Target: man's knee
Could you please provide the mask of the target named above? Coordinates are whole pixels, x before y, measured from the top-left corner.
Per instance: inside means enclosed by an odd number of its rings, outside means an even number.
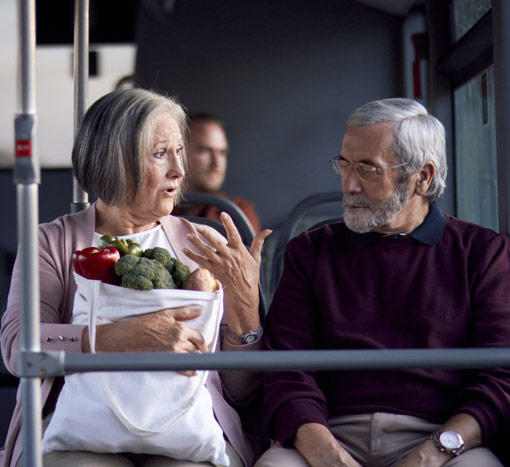
[[[482,447],[479,447],[468,450],[459,456],[452,459],[445,464],[445,467],[504,467],[497,457],[495,456],[493,452],[486,448]]]

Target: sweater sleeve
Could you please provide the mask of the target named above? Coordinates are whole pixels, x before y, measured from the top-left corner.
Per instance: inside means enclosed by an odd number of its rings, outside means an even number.
[[[316,344],[317,323],[315,321],[317,316],[313,290],[313,276],[316,258],[310,236],[306,233],[289,242],[286,252],[282,276],[266,319],[264,340],[267,350],[310,350],[318,348]],[[264,383],[267,423],[270,434],[284,446],[292,446],[293,438],[300,425],[313,422],[328,426],[328,416],[326,400],[316,381],[316,372],[293,371],[291,372],[265,372]]]
[[[510,347],[510,255],[508,239],[502,235],[498,235],[491,240],[474,260],[471,277],[472,325],[471,347]],[[481,427],[483,444],[487,445],[494,436],[498,429],[510,423],[510,369],[490,369],[475,373],[468,383],[460,390],[457,409],[454,413],[466,413],[474,417]]]
[[[50,350],[72,352],[81,352],[81,337],[84,326],[70,325],[72,309],[72,298],[74,294],[75,287],[68,284],[70,275],[69,271],[71,267],[66,261],[65,244],[62,225],[59,221],[49,224],[45,224],[39,227],[39,269],[40,345],[42,350]],[[20,317],[21,297],[21,259],[18,251],[11,279],[11,284],[6,309],[2,318],[1,341],[2,353],[5,364],[11,373],[16,374],[18,370],[18,354],[21,344],[21,321]]]

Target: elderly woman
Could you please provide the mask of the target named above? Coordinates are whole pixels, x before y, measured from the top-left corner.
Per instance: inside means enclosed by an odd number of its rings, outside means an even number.
[[[64,216],[39,227],[41,335],[41,349],[46,350],[63,350],[67,352],[90,352],[89,334],[86,326],[71,324],[76,287],[72,273],[72,253],[95,244],[101,235],[127,236],[146,248],[157,246],[165,247],[193,270],[200,266],[208,268],[224,286],[225,310],[221,326],[221,351],[261,349],[258,307],[258,282],[261,250],[265,237],[271,232],[266,230],[256,236],[249,252],[244,247],[237,231],[228,215],[221,216],[228,235],[228,242],[212,230],[170,215],[178,199],[185,172],[185,155],[186,117],[182,108],[171,99],[147,90],[130,89],[108,93],[89,108],[77,135],[72,155],[74,175],[84,190],[98,198],[90,208],[75,214]],[[126,321],[97,325],[95,350],[103,352],[184,352],[207,351],[202,335],[188,326],[186,322],[202,313],[195,306],[162,310]],[[228,401],[242,404],[249,401],[259,382],[251,372],[230,372],[223,375],[211,370],[206,384],[213,402],[214,414],[224,433],[231,466],[250,466],[253,462],[251,451],[243,437],[240,419]],[[55,466],[84,465],[104,466],[165,465],[179,466],[190,464],[161,456],[62,451],[45,453],[44,464]],[[20,264],[15,262],[7,308],[2,321],[1,336],[2,354],[7,368],[15,374],[20,343],[19,290]],[[22,443],[20,436],[21,412],[17,404],[6,441],[5,466],[21,465]],[[43,416],[46,422],[54,409],[62,384],[61,379],[47,378],[42,382]],[[243,336],[256,336],[247,343]]]

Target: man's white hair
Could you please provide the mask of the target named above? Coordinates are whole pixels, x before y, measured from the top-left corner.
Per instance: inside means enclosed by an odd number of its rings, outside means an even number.
[[[379,123],[394,123],[394,153],[399,163],[409,163],[400,168],[403,179],[408,178],[427,163],[432,163],[436,170],[433,180],[425,196],[430,203],[440,197],[446,185],[447,168],[446,155],[445,132],[444,127],[438,119],[428,113],[425,107],[412,99],[402,98],[392,98],[373,101],[366,104],[354,111],[347,121],[347,126],[366,126]]]

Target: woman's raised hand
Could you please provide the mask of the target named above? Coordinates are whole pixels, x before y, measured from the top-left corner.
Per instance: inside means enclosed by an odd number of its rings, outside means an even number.
[[[267,229],[259,232],[255,237],[248,251],[244,245],[240,235],[231,218],[227,213],[223,212],[220,217],[227,234],[227,243],[213,231],[203,226],[198,226],[197,230],[207,242],[202,241],[198,236],[189,233],[187,239],[195,246],[196,252],[186,249],[182,250],[187,256],[201,266],[208,269],[223,285],[226,299],[226,309],[229,328],[235,333],[242,333],[257,329],[260,324],[258,314],[258,286],[260,274],[261,253],[264,240],[272,231]]]

